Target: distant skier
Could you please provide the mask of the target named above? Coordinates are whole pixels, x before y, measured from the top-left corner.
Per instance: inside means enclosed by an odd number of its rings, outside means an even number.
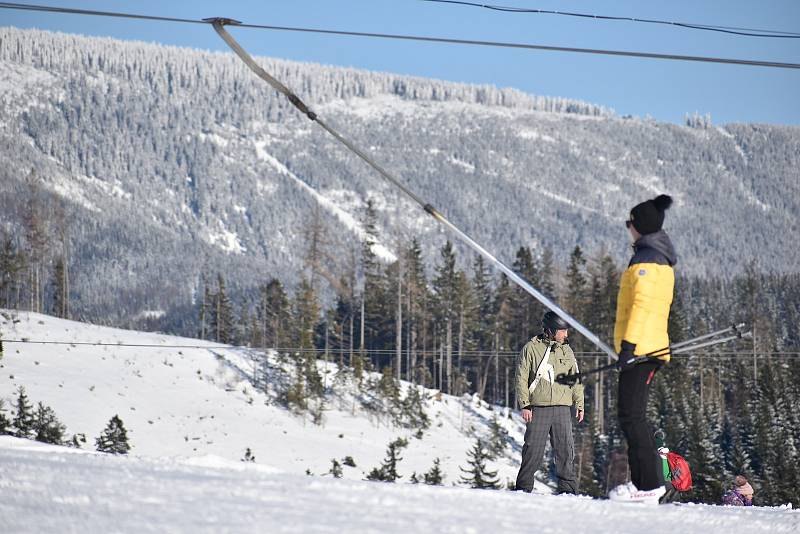
[[[567,341],[569,324],[553,312],[547,312],[542,319],[542,333],[531,339],[523,348],[517,360],[515,382],[517,404],[527,425],[522,453],[522,461],[516,482],[516,489],[531,493],[534,486],[534,475],[541,464],[548,436],[553,447],[558,482],[557,489],[559,493],[577,493],[577,483],[574,462],[574,444],[570,408],[574,404],[578,422],[582,422],[584,417],[583,384],[565,385],[556,382],[554,378],[560,374],[577,373],[578,367],[574,354]]]
[[[752,498],[753,500],[754,490],[746,478],[742,475],[736,475],[733,488],[724,494],[722,501],[722,505],[739,506],[753,506]]]
[[[662,230],[666,210],[672,205],[672,198],[666,195],[660,195],[654,199],[640,203],[632,209],[626,224],[633,240],[634,255],[622,276],[618,295],[615,330],[615,348],[619,354],[618,414],[620,425],[628,444],[628,461],[632,480],[609,491],[609,498],[617,501],[657,503],[666,491],[660,461],[646,416],[649,389],[655,373],[669,358],[668,354],[654,357],[640,363],[634,363],[633,358],[649,354],[669,347],[667,325],[674,288],[674,266],[678,260],[669,236]]]

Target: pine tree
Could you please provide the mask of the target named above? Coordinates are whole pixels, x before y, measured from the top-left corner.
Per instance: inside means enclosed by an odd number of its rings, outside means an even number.
[[[10,429],[11,423],[6,416],[4,412],[5,412],[4,407],[4,403],[2,399],[0,399],[0,435],[5,435],[10,433]]]
[[[65,318],[67,313],[67,279],[66,268],[62,257],[58,257],[55,262],[52,281],[52,300],[51,313],[56,317]]]
[[[401,400],[399,413],[401,414],[400,425],[406,428],[417,429],[419,433],[430,427],[430,419],[425,410],[424,401],[417,387],[412,385],[407,388],[405,397]]]
[[[452,243],[448,240],[440,251],[441,263],[436,270],[436,274],[432,283],[434,291],[434,303],[436,311],[436,318],[438,325],[445,334],[444,343],[444,348],[446,360],[444,364],[444,378],[447,383],[446,389],[442,384],[442,388],[448,393],[453,393],[452,351],[453,345],[453,329],[458,320],[457,307],[458,285],[458,272],[456,268],[456,258]]]
[[[281,282],[273,277],[266,285],[261,287],[261,301],[259,306],[260,318],[262,322],[263,335],[266,346],[276,348],[288,346],[290,337],[288,333],[291,314],[289,300]]]
[[[546,296],[552,300],[556,301],[555,274],[554,257],[552,248],[547,245],[542,253],[541,264],[539,271],[539,285],[538,289]]]
[[[433,465],[430,470],[423,474],[423,479],[425,484],[432,485],[442,485],[444,476],[440,468],[440,460],[438,457],[433,460]]]
[[[483,257],[478,255],[473,265],[472,292],[476,302],[476,313],[475,322],[472,329],[472,335],[476,348],[481,351],[488,351],[494,347],[494,324],[495,318],[494,297],[491,284],[491,277]],[[486,392],[490,377],[490,371],[494,363],[496,367],[496,356],[492,358],[479,355],[474,358],[473,363],[477,368],[477,380],[476,391],[482,399],[486,399]]]
[[[34,417],[33,426],[34,439],[40,442],[59,445],[62,444],[66,428],[57,418],[53,409],[39,401]]]
[[[293,315],[294,331],[294,346],[301,349],[310,349],[315,347],[315,329],[319,321],[320,309],[316,293],[308,280],[303,279],[298,287],[295,296]]]
[[[408,444],[407,440],[401,438],[397,438],[388,445],[386,457],[380,467],[374,469],[367,475],[367,480],[375,481],[394,482],[402,477],[397,472],[397,464],[402,460],[400,453]]]
[[[310,285],[315,292],[321,292],[321,278],[329,280],[333,285],[337,282],[328,269],[329,265],[333,264],[333,259],[328,252],[329,241],[322,219],[320,207],[316,205],[312,210],[312,214],[304,228],[305,253],[303,258]]]
[[[470,384],[478,381],[470,381],[468,376],[469,370],[476,366],[469,365],[464,369],[465,360],[470,360],[469,356],[465,356],[465,352],[468,354],[476,349],[476,344],[473,333],[477,322],[478,306],[467,276],[463,271],[458,271],[456,278],[456,295],[457,341],[456,376],[454,394],[461,395],[467,391]]]
[[[516,285],[512,288],[511,319],[512,323],[509,328],[514,339],[520,344],[524,344],[533,336],[539,333],[543,309],[541,304],[523,288]],[[520,247],[517,251],[513,269],[517,274],[535,286],[539,275],[531,250],[527,247]]]
[[[384,349],[389,347],[391,342],[390,337],[385,334],[392,330],[387,327],[388,321],[395,315],[389,310],[393,310],[392,303],[386,295],[386,278],[379,261],[373,249],[378,243],[378,227],[377,212],[372,199],[367,199],[362,220],[362,226],[364,230],[364,237],[361,248],[361,268],[363,276],[363,287],[362,298],[364,310],[363,322],[360,326],[364,332],[365,339],[361,349]]]
[[[336,459],[332,459],[332,465],[329,472],[334,478],[342,478],[343,474],[342,466]]]
[[[469,469],[459,468],[466,476],[461,477],[460,482],[469,485],[473,488],[480,489],[500,489],[499,479],[497,477],[497,471],[488,471],[486,464],[489,458],[483,442],[477,438],[475,444],[468,454],[468,459]]]
[[[718,420],[717,409],[715,402],[707,402],[701,410],[698,405],[687,409],[691,413],[688,423],[691,440],[687,445],[685,456],[692,469],[693,491],[693,496],[705,502],[719,502],[722,496],[724,484],[723,480],[724,474],[721,458],[722,456],[718,446],[720,431]]]
[[[208,339],[209,333],[208,323],[213,301],[210,289],[205,274],[203,274],[201,283],[202,287],[203,295],[198,305],[198,314],[199,330],[198,334],[200,339]]]
[[[218,273],[218,282],[217,291],[213,297],[213,307],[211,317],[211,328],[214,336],[214,340],[220,343],[231,343],[233,340],[233,311],[231,302],[227,294],[224,280],[222,275]]]
[[[406,293],[406,330],[407,340],[406,345],[408,354],[407,371],[407,380],[416,383],[420,378],[419,368],[424,366],[424,354],[421,362],[417,362],[418,350],[424,350],[424,334],[427,319],[426,314],[429,303],[428,283],[425,272],[425,268],[422,256],[422,251],[418,241],[414,238],[404,253],[405,274],[404,285]]]
[[[579,425],[575,433],[575,448],[577,479],[579,491],[583,494],[598,496],[602,495],[601,491],[594,483],[595,478],[593,466],[594,462],[594,446],[593,437],[596,432],[596,425]]]
[[[2,247],[0,247],[0,308],[19,308],[19,300],[14,297],[21,284],[21,277],[26,268],[24,255],[16,246],[12,237],[5,237],[5,233],[0,230],[0,236],[2,236]]]
[[[508,431],[501,425],[496,416],[493,416],[489,423],[489,438],[486,446],[487,452],[487,457],[491,460],[496,460],[504,455],[508,444]]]
[[[394,413],[398,413],[401,411],[400,400],[400,384],[394,377],[390,367],[386,367],[381,371],[381,376],[376,385],[377,393],[385,400],[388,410]]]
[[[286,393],[286,401],[287,407],[297,413],[301,413],[308,408],[309,396],[306,387],[306,379],[304,369],[304,359],[300,358],[295,361],[294,379]]]
[[[508,277],[502,273],[495,295],[495,303],[494,307],[495,313],[493,332],[494,336],[494,351],[517,351],[528,341],[512,338],[509,328],[513,311],[512,290]],[[513,402],[508,379],[508,375],[514,373],[513,362],[503,357],[502,368],[499,359],[496,355],[495,366],[494,398],[496,402],[507,406]],[[501,375],[505,377],[505,380],[501,379]]]
[[[564,296],[564,306],[565,310],[578,320],[585,323],[584,313],[585,314],[588,296],[587,280],[585,273],[586,260],[580,247],[577,244],[571,253],[566,276],[566,292]],[[578,351],[582,350],[585,342],[580,338],[570,340],[574,349]]]
[[[17,411],[12,423],[16,430],[14,434],[17,438],[31,439],[33,436],[34,415],[32,409],[33,408],[28,399],[24,387],[20,386],[18,390],[18,394],[16,404]]]
[[[97,451],[113,454],[127,454],[131,447],[128,440],[127,432],[121,419],[116,415],[110,419],[108,424],[100,436],[95,441]]]

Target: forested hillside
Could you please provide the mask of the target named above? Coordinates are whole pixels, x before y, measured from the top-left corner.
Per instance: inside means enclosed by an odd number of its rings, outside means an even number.
[[[324,232],[326,253],[313,261],[325,265],[329,280],[319,288],[329,304],[339,291],[330,283],[349,276],[359,294],[364,272],[359,266],[367,199],[374,203],[376,247],[381,263],[393,260],[417,238],[425,266],[431,267],[445,238],[436,224],[253,76],[233,55],[30,30],[0,29],[0,64],[4,73],[0,97],[0,218],[6,262],[16,259],[3,278],[4,305],[39,310],[50,308],[59,282],[73,316],[117,324],[144,325],[192,335],[198,328],[196,308],[202,300],[204,280],[223,276],[229,292],[241,301],[274,276],[292,291],[307,272],[309,235]],[[262,64],[414,190],[509,264],[522,245],[540,258],[547,247],[562,266],[576,244],[592,255],[607,252],[619,265],[628,253],[622,221],[631,205],[665,191],[677,199],[666,224],[678,247],[682,274],[721,277],[741,272],[751,257],[771,272],[793,272],[798,261],[797,218],[800,206],[800,129],[761,125],[712,125],[707,118],[688,118],[686,127],[618,116],[604,107],[564,99],[528,95],[516,91],[261,58]],[[474,259],[456,244],[459,268],[465,269]]]

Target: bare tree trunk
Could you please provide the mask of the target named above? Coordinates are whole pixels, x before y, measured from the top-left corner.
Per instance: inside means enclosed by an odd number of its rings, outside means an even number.
[[[464,329],[463,325],[464,321],[464,311],[462,305],[460,312],[459,322],[458,343],[457,370],[457,374],[459,377],[462,376],[462,357],[463,347]],[[459,395],[464,394],[459,384],[459,387],[457,393]]]
[[[262,297],[262,343],[266,348],[267,344],[268,320],[267,297],[267,290],[266,286],[263,286]]]
[[[397,304],[396,327],[396,377],[398,381],[401,379],[402,359],[402,267],[398,271],[398,297]]]
[[[406,333],[406,380],[413,383],[413,369],[411,361],[411,354],[412,350],[411,345],[412,338],[411,333],[412,328],[411,315],[410,317],[411,311],[407,305],[406,309],[408,315],[406,320],[407,324],[405,331]],[[408,297],[407,299],[407,304],[408,304]]]
[[[206,300],[207,292],[204,283],[203,292],[203,299],[201,308],[200,319],[201,326],[200,335],[201,340],[206,338],[206,316],[207,304]]]
[[[439,353],[439,373],[438,371],[439,379],[439,388],[442,392],[444,389],[444,383],[443,379],[444,379],[443,373],[444,367],[444,346],[440,342]]]
[[[485,364],[481,359],[479,366],[481,370],[478,376],[478,393],[481,399],[485,400],[486,390],[488,382],[489,373],[494,362],[495,370],[495,381],[497,378],[497,364],[498,354],[496,349],[492,357],[486,358]]]
[[[325,369],[323,373],[323,390],[327,388],[327,383],[329,356],[329,321],[326,319],[325,330],[324,349],[324,353]]]
[[[704,376],[703,371],[704,371],[703,364],[703,358],[700,358],[699,364],[700,388],[700,412],[702,413],[704,405],[704,379],[703,381]]]
[[[221,327],[221,305],[222,299],[218,293],[216,300],[216,337],[215,341],[219,343],[220,339]]]
[[[446,358],[447,356],[446,365],[447,391],[448,394],[452,394],[452,323],[449,316],[447,321],[446,340]]]
[[[352,306],[350,307],[349,324],[349,365],[353,366],[354,341],[354,316]]]
[[[436,363],[438,351],[437,346],[438,333],[436,329],[434,329],[434,334],[432,340],[431,365],[431,378],[432,386],[436,389],[437,378]],[[427,368],[427,362],[422,362],[426,364],[426,370]],[[423,358],[426,359],[427,355]]]
[[[508,377],[509,373],[509,369],[507,365],[505,368],[505,406],[508,407],[510,406],[509,399],[509,381]]]
[[[279,323],[279,312],[278,314],[276,310],[274,322],[273,343],[273,349],[277,351],[278,347],[278,331],[280,326]]]
[[[758,384],[757,360],[756,349],[757,345],[756,338],[756,326],[757,325],[753,324],[753,344],[752,342],[753,348],[753,373],[754,385],[757,386]]]
[[[494,342],[495,370],[493,398],[493,402],[497,403],[499,400],[499,355],[498,351],[499,347],[499,342],[498,335],[495,331]]]
[[[344,366],[344,349],[343,345],[344,335],[344,324],[343,322],[339,324],[339,328],[338,339],[339,339],[338,346],[339,357],[338,360],[339,370],[341,371]]]
[[[363,357],[365,348],[365,309],[364,298],[362,298],[361,301],[360,314],[361,312],[360,337],[360,353]]]
[[[62,317],[69,320],[69,266],[68,259],[69,261],[68,242],[65,237],[64,246],[63,262],[64,264],[64,279],[62,299]]]
[[[417,384],[415,373],[417,368],[417,352],[416,348],[417,338],[416,323],[411,323],[409,330],[410,340],[408,344],[408,349],[410,352],[410,361],[409,366],[410,382]]]

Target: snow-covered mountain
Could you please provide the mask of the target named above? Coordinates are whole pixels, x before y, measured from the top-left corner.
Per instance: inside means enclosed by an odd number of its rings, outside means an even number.
[[[0,312],[0,330],[4,339],[76,343],[72,345],[5,343],[5,356],[0,362],[0,396],[7,410],[13,409],[18,387],[23,386],[30,400],[52,407],[70,435],[84,433],[90,450],[112,416],[119,415],[128,431],[133,455],[151,457],[209,457],[238,462],[249,447],[259,464],[287,472],[323,474],[329,472],[333,460],[351,456],[357,467],[343,467],[343,478],[361,480],[384,459],[388,443],[399,437],[408,438],[408,447],[403,450],[399,471],[405,481],[415,472],[419,475],[431,469],[434,458],[440,458],[446,484],[457,483],[462,474],[459,467],[467,467],[467,452],[474,444],[474,436],[487,436],[487,425],[495,415],[510,435],[505,455],[492,465],[502,481],[515,480],[524,429],[520,419],[469,396],[457,398],[426,389],[430,428],[415,438],[418,429],[395,427],[387,415],[364,409],[354,384],[343,384],[336,379],[337,365],[319,362],[328,391],[321,424],[313,424],[311,415],[294,415],[279,402],[281,383],[280,362],[272,355],[197,340],[95,326],[32,313]],[[174,348],[178,345],[208,348]],[[118,343],[141,346],[115,347]],[[551,491],[544,483],[539,490]]]
[[[387,260],[413,236],[419,237],[430,260],[446,238],[435,222],[271,90],[232,55],[48,32],[2,28],[0,32],[0,203],[0,225],[13,235],[21,235],[21,212],[29,197],[25,179],[34,169],[46,194],[67,204],[66,224],[53,214],[51,247],[56,249],[62,227],[70,243],[73,310],[83,316],[118,321],[137,317],[143,310],[164,310],[185,318],[202,274],[223,273],[233,290],[251,289],[271,275],[295,283],[302,261],[303,231],[316,212],[327,230],[332,262],[344,266],[363,233],[359,221],[367,197],[378,207],[382,254]],[[332,124],[458,225],[510,264],[519,246],[552,247],[562,265],[576,242],[591,254],[604,248],[621,262],[628,252],[622,221],[631,205],[666,191],[677,200],[666,221],[679,252],[681,273],[720,275],[739,271],[748,258],[781,258],[769,267],[791,271],[800,261],[798,217],[800,210],[800,127],[737,124],[716,126],[699,119],[682,126],[616,115],[601,106],[563,99],[532,96],[517,91],[262,58],[260,62]]]

